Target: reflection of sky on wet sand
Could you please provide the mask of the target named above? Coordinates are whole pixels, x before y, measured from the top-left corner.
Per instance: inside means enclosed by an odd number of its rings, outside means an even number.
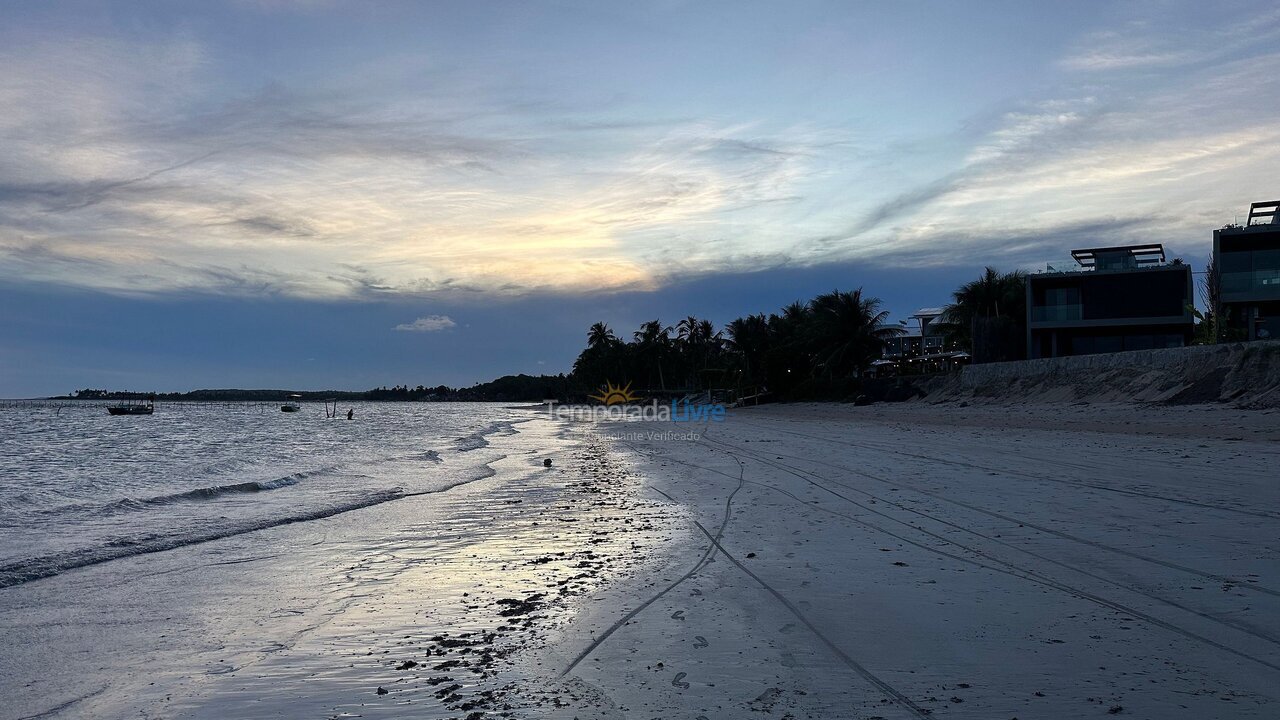
[[[445,696],[455,708],[477,693],[526,675],[550,674],[550,669],[531,666],[509,671],[510,653],[536,643],[571,614],[576,596],[598,586],[604,577],[634,566],[658,540],[656,526],[640,522],[652,516],[653,503],[635,503],[613,473],[603,473],[597,456],[568,457],[546,422],[522,423],[520,435],[491,438],[491,446],[457,455],[492,464],[496,475],[440,494],[409,498],[313,522],[285,526],[176,551],[121,561],[138,570],[136,578],[122,582],[119,567],[99,566],[18,589],[33,607],[32,623],[74,615],[72,629],[29,653],[42,674],[34,688],[46,699],[92,694],[80,707],[114,713],[136,707],[189,717],[225,717],[239,714],[359,712],[365,716],[395,716],[411,703],[425,717],[453,717],[435,693],[460,685]],[[64,652],[74,660],[54,664],[43,654]],[[531,607],[497,602],[541,596]],[[540,465],[548,454],[557,461],[550,471]],[[598,479],[590,486],[575,486],[583,476]],[[581,475],[587,465],[598,474]],[[397,671],[408,660],[417,665]]]

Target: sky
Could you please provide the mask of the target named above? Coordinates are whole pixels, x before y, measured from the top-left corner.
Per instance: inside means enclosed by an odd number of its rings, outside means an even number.
[[[592,322],[604,321],[625,337],[647,318],[708,317],[718,324],[834,289],[864,288],[898,318],[938,304],[984,267],[1033,269],[1081,247],[1156,241],[1200,270],[1210,251],[1211,230],[1239,219],[1251,202],[1280,196],[1280,7],[1264,2],[555,2],[344,2],[340,0],[246,0],[222,2],[53,2],[0,4],[0,397],[37,396],[87,387],[166,391],[211,387],[358,389],[395,384],[468,385],[507,373],[568,372]]]

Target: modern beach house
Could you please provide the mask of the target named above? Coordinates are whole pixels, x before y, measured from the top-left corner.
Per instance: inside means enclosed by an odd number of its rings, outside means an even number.
[[[1030,274],[1027,279],[1027,357],[1031,359],[1183,346],[1191,343],[1193,332],[1191,267],[1178,260],[1166,262],[1163,245],[1150,244],[1073,250],[1074,265],[1049,265],[1044,272]]]
[[[1252,203],[1245,227],[1234,225],[1213,232],[1214,265],[1219,276],[1219,296],[1215,316],[1221,319],[1220,331],[1224,339],[1256,340],[1280,338],[1280,223],[1277,219],[1280,212],[1280,201]]]

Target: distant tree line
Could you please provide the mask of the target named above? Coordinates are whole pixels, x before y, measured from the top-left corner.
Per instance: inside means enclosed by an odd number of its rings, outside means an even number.
[[[846,292],[835,290],[802,303],[797,301],[769,315],[757,314],[733,320],[717,331],[712,322],[691,315],[668,327],[657,319],[644,322],[626,340],[604,323],[596,323],[587,331],[587,344],[574,363],[570,386],[595,389],[608,384],[627,386],[646,395],[683,394],[716,389],[732,389],[739,395],[751,395],[765,390],[783,397],[820,397],[843,393],[881,355],[885,340],[903,333],[902,328],[888,324],[888,313],[881,309],[881,301],[858,290]]]
[[[569,394],[569,382],[565,375],[545,376],[514,375],[501,378],[467,388],[453,388],[443,385],[431,387],[402,385],[375,388],[367,391],[301,391],[274,389],[205,389],[179,393],[149,393],[95,389],[78,390],[57,399],[92,400],[126,400],[152,396],[159,402],[281,402],[290,399],[297,399],[303,402],[321,402],[325,400],[354,401],[522,401],[564,397]]]

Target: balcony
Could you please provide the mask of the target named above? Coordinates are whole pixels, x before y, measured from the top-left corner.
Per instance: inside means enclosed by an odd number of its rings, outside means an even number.
[[[1260,270],[1249,272],[1225,272],[1221,274],[1220,283],[1220,290],[1223,295],[1247,294],[1254,296],[1280,298],[1280,270]]]
[[[1078,321],[1082,319],[1082,304],[1067,304],[1063,305],[1033,306],[1031,310],[1031,322],[1055,322]]]

